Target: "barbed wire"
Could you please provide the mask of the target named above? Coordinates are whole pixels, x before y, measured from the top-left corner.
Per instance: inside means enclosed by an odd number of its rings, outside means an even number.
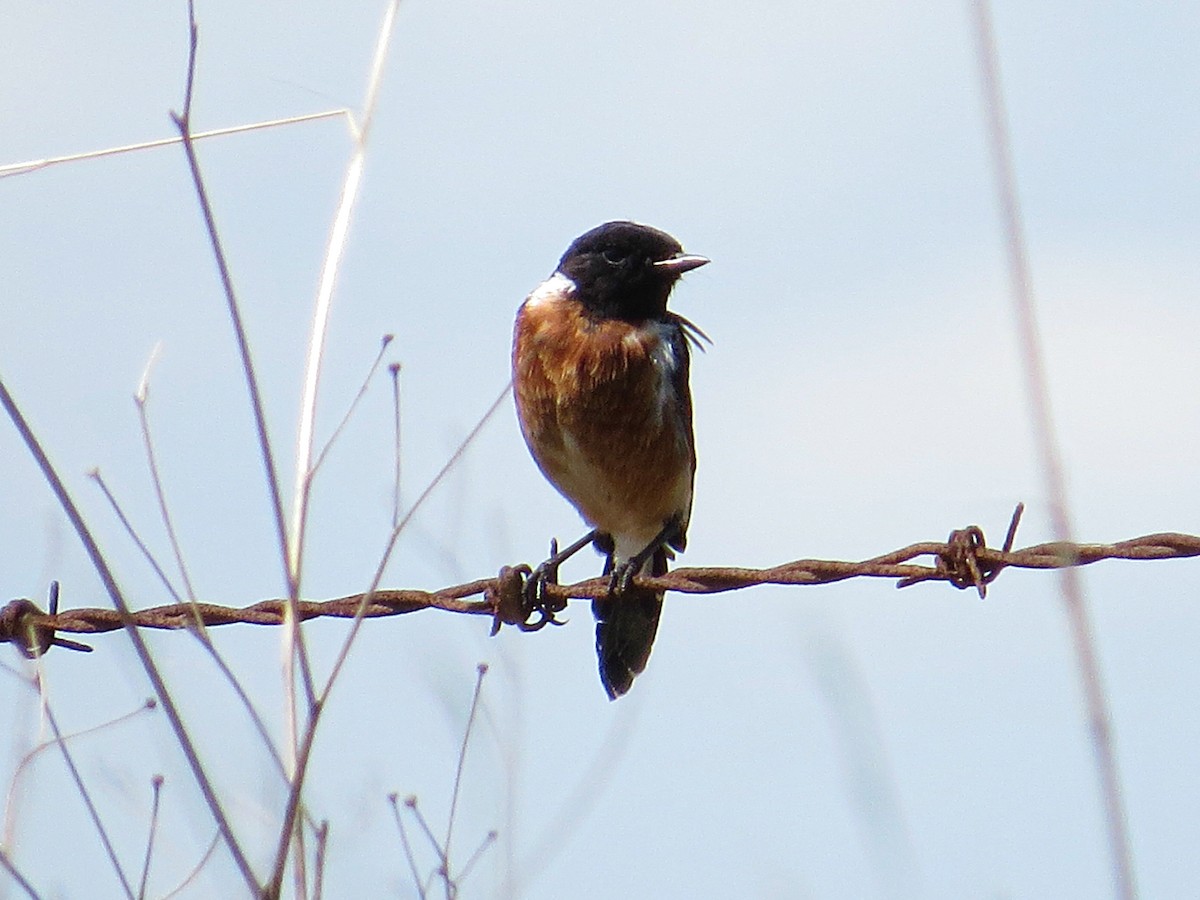
[[[1088,565],[1105,560],[1157,560],[1200,557],[1200,536],[1177,533],[1155,533],[1109,544],[1050,542],[1015,550],[1011,548],[1024,506],[1017,506],[1001,549],[988,547],[982,529],[975,525],[952,532],[946,541],[917,543],[859,562],[801,559],[768,568],[724,567],[680,567],[660,577],[637,577],[636,584],[675,593],[716,594],[763,585],[820,585],[861,577],[895,580],[898,588],[928,581],[944,581],[960,589],[975,588],[982,599],[988,586],[1005,568],[1050,569]],[[302,620],[321,618],[380,618],[430,609],[492,617],[494,634],[506,623],[528,632],[549,624],[563,624],[554,617],[571,601],[605,596],[611,588],[609,577],[593,578],[566,585],[550,583],[530,591],[531,566],[503,566],[498,575],[430,591],[416,589],[382,590],[321,601],[300,601],[296,607]],[[29,599],[15,599],[0,610],[0,642],[12,642],[30,659],[55,645],[83,651],[92,648],[58,636],[57,632],[96,634],[119,630],[127,624],[122,614],[114,609],[86,608],[57,611],[57,583],[51,586],[51,612],[45,612]],[[285,599],[269,599],[242,608],[206,603],[180,603],[130,612],[129,624],[148,629],[184,629],[231,624],[283,625],[287,604]],[[912,562],[920,557],[932,557],[932,564]]]

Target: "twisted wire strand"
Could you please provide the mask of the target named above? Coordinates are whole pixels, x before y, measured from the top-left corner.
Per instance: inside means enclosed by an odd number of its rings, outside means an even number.
[[[1006,568],[1045,570],[1092,564],[1104,560],[1155,560],[1200,557],[1200,536],[1169,532],[1146,535],[1108,544],[1050,542],[1015,550],[1010,549],[1022,508],[1018,506],[1002,549],[987,547],[982,530],[974,526],[952,532],[947,541],[915,543],[861,562],[800,559],[769,568],[723,567],[681,567],[659,577],[637,577],[637,584],[670,592],[689,594],[717,594],[763,585],[819,585],[861,577],[894,580],[899,588],[926,581],[945,581],[960,589],[975,588],[982,598],[989,584]],[[594,599],[610,591],[609,578],[593,578],[567,585],[545,584],[535,597],[529,588],[530,566],[503,567],[498,575],[430,591],[415,589],[379,590],[370,595],[356,594],[323,601],[299,601],[300,619],[353,618],[362,606],[366,618],[388,617],[429,609],[493,617],[493,634],[505,623],[533,631],[556,621],[553,614],[565,608],[569,600]],[[33,657],[56,645],[83,651],[87,646],[57,636],[57,632],[96,634],[122,629],[122,615],[113,609],[82,608],[46,613],[28,599],[16,599],[0,609],[0,642],[13,642],[26,656]],[[240,608],[207,603],[165,605],[131,612],[133,624],[144,629],[176,629],[233,624],[283,625],[286,599],[268,599]],[[932,557],[932,564],[912,562],[923,557]]]

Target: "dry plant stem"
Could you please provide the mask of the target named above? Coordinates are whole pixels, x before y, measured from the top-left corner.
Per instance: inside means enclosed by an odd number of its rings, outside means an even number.
[[[128,634],[135,652],[171,725],[180,748],[194,776],[232,857],[252,892],[258,892],[257,880],[235,836],[174,702],[141,634],[134,623],[129,608],[110,568],[65,486],[11,395],[4,381],[0,377],[0,401],[39,467],[80,539]]]
[[[30,801],[28,794],[20,791],[19,784],[25,765],[33,752],[28,745],[28,732],[33,723],[33,718],[40,710],[40,696],[35,678],[1,663],[0,670],[13,676],[17,683],[18,693],[13,702],[6,710],[11,718],[4,763],[12,770],[3,807],[3,826],[0,830],[0,850],[7,848],[13,852],[17,850],[14,839],[18,822],[23,811],[23,806]],[[6,883],[0,878],[0,900],[9,900]],[[31,698],[21,688],[31,690],[36,706],[30,703]]]
[[[479,706],[483,678],[487,672],[487,665],[482,663],[477,666],[477,677],[468,718],[458,756],[450,806],[444,848],[444,856],[445,876],[447,880],[447,893],[449,893],[450,867],[450,858],[453,832],[467,749]]]
[[[54,741],[60,752],[97,832],[105,851],[127,897],[131,900],[134,896],[132,888],[122,867],[95,805],[61,731],[44,690],[44,683],[39,672],[38,681],[43,686],[42,701],[43,712],[54,736]]]
[[[137,895],[138,900],[145,900],[148,877],[153,851],[154,841],[157,828],[163,778],[160,774],[152,778],[152,805],[149,831],[143,865]]]
[[[978,57],[999,201],[1005,234],[1009,273],[1031,409],[1055,536],[1061,543],[1072,541],[1063,470],[1050,409],[1044,361],[1033,305],[1033,293],[1009,137],[1009,129],[1000,80],[998,56],[988,0],[972,0],[978,47]],[[1136,897],[1132,858],[1121,786],[1111,731],[1111,720],[1096,653],[1089,615],[1085,604],[1079,576],[1074,566],[1061,569],[1061,586],[1087,708],[1103,801],[1117,895],[1125,900]]]
[[[468,859],[466,863],[458,874],[456,880],[457,884],[461,885],[465,880],[483,854],[497,840],[498,834],[495,830],[489,832],[480,844]]]
[[[371,380],[380,365],[393,336],[389,334],[383,337],[377,354],[349,407],[321,450],[307,475],[304,491],[305,499],[309,496],[312,482],[333,446],[342,433],[364,397]],[[288,661],[288,684],[294,684],[295,673],[294,664],[296,657],[291,651],[291,647],[298,645],[294,642],[300,637],[298,630],[289,629],[285,634],[292,637],[285,640],[285,657]],[[294,691],[288,689],[288,699],[290,712],[289,730],[293,737],[292,752],[295,753],[296,724],[298,720],[298,712],[295,708]],[[300,883],[305,880],[303,856],[303,835],[298,830],[296,854],[297,862],[296,878]],[[298,600],[290,597],[288,607],[292,622],[298,622],[299,618],[293,614]],[[297,557],[295,581],[298,591],[301,581],[301,574]],[[297,884],[297,891],[300,896],[308,894],[302,884]],[[305,812],[305,819],[317,829]],[[309,713],[311,717],[311,703]]]
[[[439,859],[440,872],[435,874],[445,874],[447,865],[445,850],[439,844],[419,806],[416,795],[408,797],[405,804],[413,813],[416,820],[432,846]]]
[[[310,488],[313,479],[322,466],[336,442],[346,428],[364,397],[370,384],[378,369],[389,346],[394,339],[393,335],[387,334],[381,339],[380,347],[374,360],[355,395],[341,419],[320,451],[309,473],[308,479]]]
[[[393,497],[392,524],[393,528],[397,527],[400,517],[402,473],[402,468],[401,391],[401,375],[402,367],[400,363],[392,363],[389,367],[392,383],[393,412],[394,426],[394,474]]]
[[[188,604],[192,611],[192,622],[196,627],[188,626],[233,690],[247,713],[283,780],[287,781],[286,768],[263,720],[241,683],[220,655],[207,632],[206,624],[197,604],[193,598]],[[94,469],[90,475],[97,483],[126,532],[179,606],[183,601],[162,568],[125,514],[123,509],[110,490],[98,469]]]
[[[313,900],[322,900],[327,849],[328,849],[329,825],[328,820],[323,820],[318,827],[316,835],[316,847],[314,869],[314,887]]]
[[[278,849],[271,884],[275,890],[267,896],[276,897],[286,861],[288,845],[286,837],[292,830],[311,748],[321,713],[351,649],[367,609],[376,591],[396,542],[400,534],[414,515],[472,444],[508,394],[509,386],[504,389],[427,487],[400,523],[393,530],[367,592],[357,597],[350,631],[343,644],[320,693],[310,708],[309,720],[298,751],[281,833],[284,837]]]
[[[153,442],[147,409],[149,388],[147,371],[135,397],[145,454],[162,522],[168,538],[184,588],[187,599],[194,603],[196,599],[196,593],[190,578],[181,547],[167,503]],[[197,622],[197,626],[202,629],[202,623]]]
[[[212,857],[221,839],[219,830],[214,836],[201,858],[191,871],[178,886],[166,894],[162,896],[161,900],[170,900],[180,894],[189,887]]]
[[[288,642],[286,689],[290,698],[288,722],[294,757],[299,733],[294,691],[296,681],[294,668],[297,662],[309,709],[307,727],[310,731],[314,724],[316,707],[313,678],[301,632],[299,617],[294,614],[295,604],[299,595],[298,568],[292,565],[291,548],[283,508],[278,475],[267,429],[263,403],[237,298],[190,133],[190,121],[198,41],[198,29],[193,0],[188,0],[189,48],[183,114],[174,114],[173,118],[179,131],[216,262],[241,358],[244,375],[254,417],[281,554],[288,599],[289,625],[285,638]],[[286,820],[283,832],[285,840],[290,839],[295,812]],[[297,854],[298,878],[302,881],[303,851]],[[271,896],[278,897],[280,890],[279,883],[272,878]],[[294,796],[301,779],[295,780],[289,794]]]
[[[316,409],[325,344],[333,298],[354,207],[359,194],[365,162],[365,153],[399,0],[391,0],[386,9],[369,75],[362,122],[355,134],[355,146],[335,216],[320,277],[307,358],[297,440],[295,491],[293,501],[293,527],[289,538],[280,520],[289,585],[288,624],[284,639],[288,672],[285,686],[289,696],[289,728],[295,764],[282,833],[285,839],[293,830],[308,755],[324,701],[316,696],[314,681],[308,663],[297,607],[302,577],[306,528],[314,468],[312,461]],[[308,708],[304,728],[300,728],[294,688],[297,662]],[[287,843],[283,843],[276,859],[270,890],[277,896],[287,858]],[[296,866],[297,890],[304,891],[302,830],[296,827]]]
[[[198,29],[191,0],[188,4],[190,35],[184,106],[181,114],[172,113],[172,118],[178,130],[213,252],[235,336],[252,409],[274,517],[288,595],[295,596],[297,591],[288,562],[288,538],[279,485],[279,480],[267,428],[263,403],[246,333],[228,265],[221,243],[214,215],[200,169],[190,131],[190,116],[198,40]],[[307,667],[307,659],[301,643],[299,649],[306,685],[311,687],[311,676]]]
[[[400,535],[428,498],[455,466],[508,396],[511,388],[511,381],[497,397],[444,465],[429,483],[410,509],[393,529],[367,592],[362,595],[361,602],[356,610],[350,631],[335,661],[321,694],[322,699],[327,698],[338,676],[352,646],[372,598],[377,593],[384,571]]]
[[[356,131],[354,152],[346,174],[338,207],[335,215],[319,282],[305,372],[297,442],[295,491],[293,501],[294,521],[287,552],[292,598],[298,599],[303,567],[303,554],[311,489],[315,418],[321,371],[334,290],[346,246],[350,223],[361,185],[367,145],[399,0],[388,3],[379,34],[374,58],[369,75],[361,125]],[[286,647],[288,661],[293,659],[293,648],[303,653],[303,641],[298,617],[294,616],[285,640],[295,645]],[[313,707],[315,696],[311,674],[303,672],[308,705]],[[298,738],[293,733],[293,747]]]
[[[122,526],[167,591],[178,604],[184,603],[181,592],[176,588],[163,568],[126,515],[123,508],[110,489],[100,469],[95,467],[87,474],[97,485]]]
[[[5,851],[3,847],[0,847],[0,867],[7,871],[17,885],[21,887],[32,900],[41,900],[40,896],[29,881],[16,868]]]
[[[247,713],[283,780],[287,781],[286,767],[263,720],[241,683],[217,650],[207,632],[203,616],[194,598],[187,604],[192,608],[194,628],[189,627],[233,690]],[[89,474],[97,483],[124,529],[178,605],[182,605],[183,601],[162,568],[132,525],[98,469],[94,469]]]
[[[293,823],[290,841],[291,853],[294,857],[294,863],[291,867],[291,872],[294,896],[298,898],[308,898],[308,863],[305,836],[300,815],[302,808],[301,792],[296,792],[297,803],[296,812],[291,813],[291,819]],[[282,883],[281,881],[279,891],[271,894],[272,898],[282,897]]]
[[[354,153],[349,164],[332,226],[318,287],[305,371],[297,442],[296,479],[293,507],[294,522],[289,549],[289,561],[297,580],[301,570],[305,530],[310,495],[316,407],[333,295],[345,250],[351,219],[361,186],[367,142],[373,120],[379,88],[399,0],[393,0],[387,7],[369,76],[361,126],[356,129]]]
[[[275,900],[280,897],[286,866],[293,837],[300,837],[297,817],[300,801],[300,797],[317,728],[324,705],[322,700],[317,700],[311,708],[307,727],[297,753],[294,774],[290,784],[270,880],[263,890],[263,896],[269,900]],[[299,878],[300,867],[296,866]]]
[[[418,892],[419,900],[427,900],[427,896],[406,829],[404,825],[398,803],[398,795],[394,792],[388,795],[388,800],[393,810],[394,816],[399,833],[404,854]]]
[[[3,835],[0,846],[12,845],[14,832],[14,821],[9,812],[14,809],[19,782],[25,772],[40,755],[60,742],[68,742],[118,725],[156,708],[156,702],[151,699],[134,710],[107,722],[48,741],[44,741],[28,751],[15,767],[9,786],[6,802],[6,814]],[[33,680],[34,691],[39,689],[40,677],[35,676]],[[39,697],[44,703],[44,698],[39,691]]]
[[[296,571],[300,571],[304,534],[310,491],[315,418],[323,357],[334,292],[347,241],[350,223],[361,185],[366,147],[375,110],[378,92],[399,0],[393,0],[387,7],[369,76],[361,126],[356,130],[354,152],[349,165],[331,230],[319,283],[308,350],[297,445],[296,483],[293,510],[295,518],[289,560]]]
[[[57,165],[175,145],[182,141],[178,136],[102,149],[52,157],[0,166],[0,178],[11,177],[27,174]],[[191,138],[196,141],[212,138],[338,117],[349,118],[349,111],[344,108],[295,116],[193,133]]]

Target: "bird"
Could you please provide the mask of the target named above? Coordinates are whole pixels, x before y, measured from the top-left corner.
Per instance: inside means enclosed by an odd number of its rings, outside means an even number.
[[[629,221],[609,221],[586,232],[570,243],[553,273],[526,297],[515,318],[512,352],[513,392],[520,428],[533,459],[550,483],[573,505],[592,530],[560,554],[556,552],[534,572],[532,582],[556,572],[560,561],[590,543],[606,555],[604,573],[610,577],[608,592],[592,601],[600,679],[611,701],[625,694],[646,666],[661,616],[663,593],[633,583],[637,575],[664,575],[675,552],[685,550],[692,505],[696,458],[689,377],[691,344],[701,349],[708,336],[688,320],[666,308],[679,277],[710,262],[706,257],[685,253],[679,241],[659,229]]]

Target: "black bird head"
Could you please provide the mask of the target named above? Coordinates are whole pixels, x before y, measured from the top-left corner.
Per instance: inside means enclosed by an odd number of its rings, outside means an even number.
[[[616,221],[603,224],[582,235],[571,244],[560,260],[558,271],[575,283],[575,296],[590,312],[599,317],[636,321],[661,318],[665,315],[668,297],[674,284],[682,274],[710,262],[704,257],[685,254],[679,242],[666,233],[651,227],[627,221]]]

